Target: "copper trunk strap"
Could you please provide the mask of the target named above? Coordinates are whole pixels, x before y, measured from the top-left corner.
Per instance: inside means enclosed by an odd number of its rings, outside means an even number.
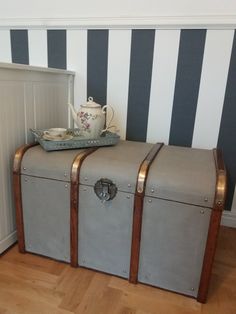
[[[137,283],[138,274],[139,260],[140,251],[141,233],[142,223],[143,203],[145,192],[146,183],[149,169],[153,161],[163,146],[163,143],[156,143],[152,148],[143,161],[140,166],[137,179],[136,189],[134,202],[133,221],[132,239],[131,250],[130,272],[129,281],[132,283]]]
[[[88,156],[94,152],[99,148],[97,147],[93,147],[95,148],[89,148],[84,151],[76,156],[72,164],[71,173],[71,181],[70,204],[70,242],[71,266],[76,267],[78,266],[78,234],[79,214],[79,210],[78,206],[79,202],[79,180],[80,170],[83,162],[86,158]]]
[[[16,225],[17,229],[18,245],[19,250],[21,253],[25,253],[25,247],[24,228],[23,213],[22,204],[21,183],[21,165],[23,157],[26,151],[32,147],[38,145],[38,143],[31,143],[33,144],[28,144],[24,145],[17,149],[17,150],[14,157],[13,168],[13,187],[14,199],[16,211]]]
[[[222,154],[220,150],[214,149],[213,152],[215,162],[216,172],[216,180],[215,195],[213,207],[211,214],[205,251],[200,282],[197,299],[199,302],[204,303],[206,302],[207,295],[214,257],[216,248],[217,240],[221,217],[224,206],[226,195],[226,184],[227,178],[225,166],[223,160]]]

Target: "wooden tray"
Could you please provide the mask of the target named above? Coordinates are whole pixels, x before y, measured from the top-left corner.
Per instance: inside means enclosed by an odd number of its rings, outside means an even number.
[[[102,134],[103,135],[96,139],[89,139],[85,138],[79,134],[79,129],[68,129],[68,130],[67,134],[73,136],[71,139],[57,141],[51,140],[47,140],[43,138],[44,132],[46,129],[37,130],[35,129],[30,129],[30,130],[34,136],[36,141],[39,142],[42,147],[47,151],[53,151],[71,149],[83,148],[99,146],[109,146],[116,145],[121,137],[115,133],[114,133],[107,131]]]

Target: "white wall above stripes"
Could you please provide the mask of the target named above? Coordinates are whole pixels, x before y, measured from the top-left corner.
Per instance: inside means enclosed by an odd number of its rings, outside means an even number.
[[[96,1],[92,0],[82,1],[84,0],[69,0],[65,2],[63,1],[52,0],[48,1],[46,0],[36,1],[32,4],[31,0],[10,0],[1,3],[1,8],[0,17],[21,17],[25,18],[30,17],[41,17],[45,18],[62,17],[103,17],[112,16],[116,17],[125,16],[152,16],[157,14],[161,16],[205,15],[213,14],[216,15],[229,15],[236,10],[236,5],[234,0],[220,1],[222,0],[201,0],[195,1],[183,0],[179,0],[176,2],[172,0],[145,0],[145,4],[143,0],[121,0],[117,1],[103,0]]]
[[[31,0],[12,0],[8,1],[2,1],[0,13],[0,27],[27,27],[31,24],[31,27],[93,27],[115,27],[139,26],[143,27],[147,26],[165,26],[165,27],[181,25],[182,26],[187,25],[193,27],[203,25],[219,25],[224,26],[235,25],[236,21],[236,15],[232,13],[236,12],[236,4],[235,0],[229,0],[225,1],[217,0],[200,0],[196,1],[182,0],[175,1],[171,0],[134,0],[121,0],[117,1],[103,0],[98,1],[90,0],[85,1],[81,0],[71,0],[65,1],[49,0],[34,1],[33,5]]]
[[[234,34],[234,29],[207,29],[203,60],[193,134],[192,146],[200,148],[211,148],[216,147],[218,138],[230,61]],[[153,56],[153,61],[147,130],[147,142],[153,142],[161,141],[168,143],[170,132],[177,66],[180,40],[180,29],[156,29]],[[120,131],[121,138],[125,138],[126,134],[130,68],[131,38],[132,33],[131,29],[113,29],[109,30],[108,53],[107,84],[107,102],[113,105],[116,113],[115,123]],[[77,107],[86,101],[87,95],[87,29],[68,29],[66,35],[66,55],[67,69],[76,71],[75,86],[75,103]],[[29,60],[30,65],[39,66],[48,66],[47,47],[47,29],[28,29],[28,36]],[[0,62],[11,62],[11,46],[9,29],[0,30]],[[236,192],[231,214],[236,216]],[[236,226],[236,222],[230,223],[231,217],[227,216],[228,223]]]
[[[85,1],[81,0],[71,0],[65,1],[49,0],[51,1],[43,0],[34,3],[30,0],[9,0],[1,3],[0,18],[0,29],[7,28],[28,28],[28,27],[40,29],[45,28],[105,28],[140,28],[151,27],[166,28],[170,29],[177,28],[181,29],[186,28],[231,28],[236,26],[236,4],[235,0],[229,0],[225,1],[217,0],[200,0],[196,1],[182,0],[177,1],[169,0],[145,0],[145,4],[143,0],[121,0],[117,1],[103,0],[98,1],[90,0]]]

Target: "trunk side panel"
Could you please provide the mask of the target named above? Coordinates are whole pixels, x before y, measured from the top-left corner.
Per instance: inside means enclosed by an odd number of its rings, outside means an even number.
[[[85,186],[80,186],[79,215],[79,265],[124,277],[127,278],[129,274],[131,239],[134,195],[118,191],[116,197],[112,200],[102,203],[94,192],[93,187]]]
[[[138,278],[140,282],[147,283],[156,286],[196,297],[197,295],[206,243],[211,211],[210,209],[152,198],[145,197],[144,204],[142,229],[139,274]]]
[[[27,251],[39,254],[63,261],[70,262],[70,185],[66,182],[39,178],[22,175],[22,197],[24,222],[25,240],[25,246]]]

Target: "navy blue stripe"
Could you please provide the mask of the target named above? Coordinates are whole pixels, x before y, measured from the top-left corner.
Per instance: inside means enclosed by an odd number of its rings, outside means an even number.
[[[204,50],[206,33],[206,30],[182,30],[180,40],[175,89],[174,98],[170,131],[169,144],[174,145],[187,146],[191,146],[197,105],[199,88],[201,73]]]
[[[108,30],[88,30],[87,47],[87,97],[92,96],[94,100],[102,105],[106,105],[107,85],[107,75],[108,53]]]
[[[131,52],[129,84],[128,105],[127,124],[126,137],[128,140],[141,141],[146,141],[148,117],[150,93],[151,81],[152,73],[153,55],[155,34],[155,30],[133,30],[132,33]]]
[[[234,37],[232,51],[227,82],[222,115],[220,128],[218,142],[218,148],[222,149],[224,158],[228,172],[228,191],[227,195],[226,208],[229,209],[231,208],[233,199],[234,191],[236,180],[236,33],[234,33]]]
[[[65,69],[66,69],[67,65],[66,64],[66,30],[48,30],[47,33],[48,56],[48,67],[54,68]]]
[[[28,41],[28,31],[26,30],[11,30],[10,32],[11,42],[11,46],[12,62],[15,63],[25,64],[29,64],[29,60]]]

